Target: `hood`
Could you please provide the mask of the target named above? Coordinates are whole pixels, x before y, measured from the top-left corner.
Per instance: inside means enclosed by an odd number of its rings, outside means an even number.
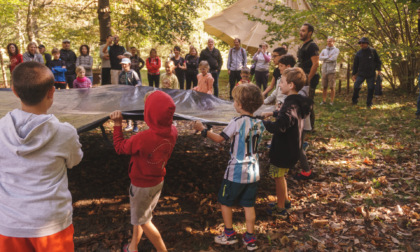
[[[39,115],[28,113],[18,109],[16,109],[8,113],[7,113],[5,117],[1,119],[3,127],[0,131],[0,141],[3,146],[19,156],[24,156],[32,153],[44,147],[55,135],[58,129],[56,122],[58,122],[57,118],[50,114],[45,114]]]
[[[305,118],[306,116],[310,114],[311,110],[312,110],[313,102],[310,98],[302,96],[303,95],[298,94],[296,95],[290,95],[285,99],[294,99],[294,104],[299,104],[298,113],[300,114],[301,118]]]
[[[171,128],[176,107],[171,97],[167,94],[161,91],[155,91],[147,97],[145,104],[144,117],[145,121],[151,130],[155,132],[160,135],[167,135],[171,133]]]

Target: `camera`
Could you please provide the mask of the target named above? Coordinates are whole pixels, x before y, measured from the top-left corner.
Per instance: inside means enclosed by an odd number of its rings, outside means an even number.
[[[262,45],[259,45],[259,48],[262,48]]]

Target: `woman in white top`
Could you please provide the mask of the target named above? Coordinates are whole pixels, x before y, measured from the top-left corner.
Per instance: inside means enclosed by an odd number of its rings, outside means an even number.
[[[269,65],[271,58],[271,54],[267,51],[268,47],[267,43],[263,42],[260,46],[258,50],[254,55],[253,58],[254,62],[256,62],[255,71],[255,77],[256,83],[258,86],[260,89],[262,85],[264,91],[267,87],[269,70]]]

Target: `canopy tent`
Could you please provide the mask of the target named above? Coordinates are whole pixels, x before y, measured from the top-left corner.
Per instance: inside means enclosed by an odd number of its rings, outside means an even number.
[[[265,15],[261,8],[265,9],[269,8],[264,1],[258,0],[239,0],[221,12],[205,20],[204,21],[204,31],[211,35],[215,36],[233,47],[234,43],[233,42],[234,38],[240,38],[243,46],[251,53],[253,53],[257,51],[260,44],[265,41],[264,38],[266,35],[267,26],[256,21],[248,20],[246,13],[259,18],[262,18],[268,21],[274,21],[271,17]],[[304,0],[265,0],[269,2],[279,1],[283,3],[284,5],[296,10],[309,10],[310,8],[309,4]],[[295,37],[291,37],[289,38],[275,43],[271,49],[278,47],[284,42],[290,43]],[[293,51],[297,49],[292,47],[288,49]]]
[[[223,100],[214,96],[190,90],[166,89],[157,89],[152,87],[142,86],[137,87],[122,85],[107,85],[95,88],[83,89],[56,90],[53,105],[48,112],[54,114],[60,121],[70,123],[77,129],[79,133],[99,127],[108,120],[109,113],[115,110],[122,110],[125,118],[143,120],[144,102],[144,95],[148,92],[154,90],[161,90],[170,95],[176,104],[174,120],[200,120],[209,125],[226,125],[234,117],[238,115],[233,106],[232,102]],[[20,102],[10,89],[0,89],[0,118],[4,116],[7,112],[20,107]],[[274,106],[267,106],[263,105],[254,115],[258,115],[263,111],[272,111]]]

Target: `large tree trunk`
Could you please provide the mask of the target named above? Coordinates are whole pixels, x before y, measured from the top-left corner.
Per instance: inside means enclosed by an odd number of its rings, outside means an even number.
[[[36,19],[33,14],[34,12],[36,2],[35,1],[37,0],[29,0],[28,5],[27,19],[26,26],[26,30],[28,37],[29,42],[35,42],[36,40],[34,30],[34,23]]]
[[[100,28],[100,44],[104,44],[106,40],[106,37],[111,34],[111,20],[110,13],[111,13],[109,4],[109,0],[99,0],[98,3],[98,16]]]
[[[7,79],[5,67],[4,65],[3,54],[4,48],[3,50],[0,46],[0,63],[2,72],[2,76],[4,84],[4,87],[8,88],[8,84]]]

